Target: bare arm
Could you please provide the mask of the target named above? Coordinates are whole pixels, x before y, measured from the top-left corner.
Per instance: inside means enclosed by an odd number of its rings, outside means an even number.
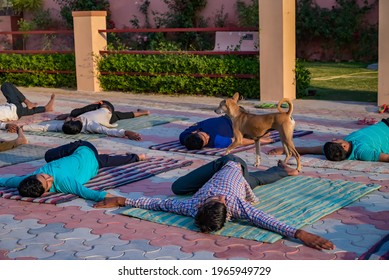
[[[389,154],[380,153],[379,160],[381,162],[389,162]]]

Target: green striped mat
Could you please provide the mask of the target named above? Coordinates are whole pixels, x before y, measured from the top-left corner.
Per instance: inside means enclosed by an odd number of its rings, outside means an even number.
[[[284,222],[297,228],[310,224],[331,213],[349,204],[370,192],[379,188],[381,186],[372,184],[367,185],[365,184],[347,181],[322,179],[303,176],[291,176],[282,179],[274,183],[258,187],[254,191],[260,201],[255,207],[272,215]],[[253,226],[248,221],[234,221],[226,223],[225,227],[214,234],[228,236],[272,243],[282,238],[279,234]],[[158,223],[163,224],[181,227],[191,230],[198,231],[193,222],[193,218],[187,217],[165,212],[146,210],[135,208],[130,208],[122,212],[122,214]]]
[[[144,116],[136,118],[122,120],[118,121],[118,127],[115,129],[122,129],[135,131],[146,128],[150,127],[164,124],[172,122],[177,121],[187,120],[188,118],[172,116],[148,115],[149,116]],[[61,132],[32,132],[30,131],[25,133],[28,134],[43,136],[56,137],[67,139],[85,140],[89,140],[99,138],[107,136],[103,134],[86,134],[68,135]]]

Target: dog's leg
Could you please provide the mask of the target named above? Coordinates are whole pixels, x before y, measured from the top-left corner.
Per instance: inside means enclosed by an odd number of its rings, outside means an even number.
[[[260,147],[260,143],[259,139],[256,139],[255,142],[256,158],[256,160],[254,166],[257,167],[260,165],[261,160]]]
[[[242,141],[243,137],[242,133],[237,129],[234,128],[233,133],[234,131],[234,138],[232,142],[227,148],[225,154],[226,155],[230,153],[233,149],[241,145],[242,145]]]

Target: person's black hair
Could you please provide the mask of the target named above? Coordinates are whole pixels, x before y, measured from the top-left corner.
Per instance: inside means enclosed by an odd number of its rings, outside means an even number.
[[[226,221],[227,217],[227,209],[225,204],[218,201],[212,201],[212,200],[199,207],[199,208],[197,213],[195,217],[195,223],[198,228],[199,226],[200,232],[207,233],[220,230],[224,225]]]
[[[203,148],[204,146],[204,142],[202,138],[196,133],[190,133],[184,140],[184,146],[189,150],[199,150]]]
[[[328,142],[326,142],[323,149],[325,155],[328,160],[335,161],[341,161],[347,159],[350,155],[352,150],[352,146],[350,142],[350,147],[348,151],[346,151],[340,143]]]
[[[19,184],[18,189],[20,195],[24,197],[40,197],[45,191],[41,182],[37,179],[36,175],[30,175],[22,180]]]
[[[68,120],[70,121],[65,121],[62,127],[62,131],[66,134],[70,134],[73,135],[78,134],[81,132],[83,125],[81,121],[79,120]]]

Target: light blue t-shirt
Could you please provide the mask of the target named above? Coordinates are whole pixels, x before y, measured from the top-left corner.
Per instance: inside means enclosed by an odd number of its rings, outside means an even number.
[[[350,160],[373,161],[379,161],[379,157],[381,153],[389,154],[389,126],[382,121],[376,124],[356,131],[345,137],[344,140],[352,143],[352,151],[348,159]]]
[[[54,161],[50,162],[28,175],[9,178],[0,178],[0,184],[9,188],[17,188],[22,180],[28,176],[43,173],[51,176],[55,179],[51,188],[50,187],[50,192],[54,192],[70,194],[74,194],[83,198],[95,201],[100,201],[104,199],[106,195],[106,192],[102,192],[89,189],[83,185],[98,173],[98,162],[94,152],[89,148],[85,146],[81,146],[75,150],[73,154]]]

